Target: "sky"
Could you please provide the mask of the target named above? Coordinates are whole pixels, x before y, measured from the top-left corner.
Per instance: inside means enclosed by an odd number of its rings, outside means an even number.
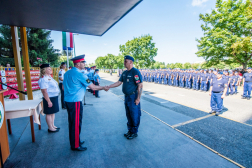
[[[76,55],[80,55],[85,54],[85,60],[89,63],[94,63],[96,58],[100,56],[104,56],[110,54],[118,55],[120,53],[119,49],[119,45],[125,44],[129,40],[131,40],[135,37],[148,34],[152,36],[156,48],[158,48],[157,56],[154,58],[156,61],[168,63],[174,63],[178,62],[183,63],[187,62],[194,63],[204,61],[203,58],[199,58],[195,53],[197,52],[197,44],[196,40],[203,36],[203,32],[201,28],[202,21],[199,21],[199,14],[210,13],[213,8],[214,10],[216,0],[144,0],[125,16],[102,36],[96,36],[79,34],[74,36],[75,43]],[[54,48],[62,50],[62,32],[56,31],[51,31],[51,38],[54,40],[53,44]]]

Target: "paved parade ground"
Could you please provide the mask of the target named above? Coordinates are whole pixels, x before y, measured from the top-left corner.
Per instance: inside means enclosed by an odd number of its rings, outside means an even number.
[[[226,97],[224,101],[224,105],[226,109],[224,113],[218,117],[207,113],[210,109],[210,96],[206,93],[150,83],[144,83],[144,93],[141,100],[142,115],[139,130],[138,137],[132,140],[128,140],[122,135],[127,132],[125,110],[123,101],[124,97],[120,87],[111,89],[107,92],[103,91],[100,92],[100,98],[96,98],[89,93],[86,93],[86,104],[84,108],[81,138],[85,141],[85,146],[89,149],[84,152],[71,151],[69,143],[67,111],[62,109],[56,114],[55,125],[61,128],[58,133],[48,134],[47,127],[44,116],[41,117],[42,126],[42,130],[38,130],[37,124],[35,128],[36,142],[32,144],[29,123],[29,118],[11,119],[13,135],[9,135],[10,148],[11,154],[6,164],[6,167],[181,167],[226,167],[228,168],[241,166],[248,167],[252,167],[252,124],[250,119],[251,109],[251,100],[241,100],[239,95]],[[108,85],[119,79],[114,75],[112,77],[108,74],[100,73],[101,78],[101,85]]]

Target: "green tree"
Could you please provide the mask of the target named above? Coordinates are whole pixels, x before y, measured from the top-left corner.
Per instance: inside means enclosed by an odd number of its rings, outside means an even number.
[[[161,68],[165,68],[165,63],[164,62],[160,62],[156,61],[153,65],[153,68],[157,69]]]
[[[207,61],[209,65],[215,65],[221,62],[232,63],[240,63],[245,69],[247,66],[247,64],[251,62],[252,52],[251,32],[252,26],[252,4],[250,0],[245,0],[243,3],[243,0],[227,0],[225,1],[221,0],[217,0],[216,5],[216,9],[212,10],[211,14],[200,14],[200,19],[205,23],[200,26],[204,32],[204,36],[197,40],[198,44],[198,52],[196,53],[198,57],[203,57]]]
[[[127,41],[125,45],[121,45],[119,46],[121,54],[124,55],[129,55],[133,56],[135,60],[135,64],[136,68],[148,67],[152,65],[151,64],[155,62],[154,59],[154,58],[157,54],[157,48],[155,48],[155,43],[152,42],[153,39],[152,36],[148,35],[144,35],[144,36],[139,37],[129,41]]]
[[[172,69],[176,68],[174,63],[172,63],[168,66]]]
[[[183,64],[183,68],[186,69],[192,68],[191,67],[191,63],[187,62]]]
[[[42,63],[48,62],[53,66],[58,66],[58,62],[59,50],[54,49],[52,45],[53,40],[51,38],[50,40],[50,35],[51,31],[35,28],[28,28],[26,29],[27,33],[27,39],[28,45],[29,61],[31,66],[39,66],[37,59],[38,58],[42,58]],[[0,26],[0,59],[0,63],[4,65],[9,62],[13,67],[14,65],[14,58],[13,51],[11,34],[11,30],[10,26],[9,26],[4,25]],[[21,42],[21,40],[19,40],[20,45],[20,49],[22,49]],[[22,60],[22,51],[20,51],[21,57]],[[21,33],[18,30],[19,34]]]
[[[195,63],[191,64],[191,66],[193,69],[197,69],[200,68],[200,64],[198,63]]]
[[[8,63],[12,66],[15,66],[14,60],[14,56],[12,44],[11,31],[10,26],[5,25],[1,25],[3,26],[0,26],[0,58],[0,64],[4,66]]]
[[[181,63],[175,63],[174,67],[175,65],[175,68],[179,68],[182,69],[183,68],[183,64]]]
[[[59,50],[53,48],[52,44],[53,40],[51,39],[50,38],[50,33],[52,32],[44,29],[32,28],[27,28],[27,33],[28,37],[27,37],[29,52],[29,61],[32,67],[33,66],[40,66],[35,64],[38,57],[41,58],[42,58],[42,62],[45,63],[47,62],[53,65],[57,63],[58,58],[59,54]]]

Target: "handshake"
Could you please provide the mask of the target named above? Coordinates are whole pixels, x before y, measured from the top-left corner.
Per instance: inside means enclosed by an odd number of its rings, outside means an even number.
[[[111,88],[109,86],[105,86],[104,85],[103,90],[107,91]]]

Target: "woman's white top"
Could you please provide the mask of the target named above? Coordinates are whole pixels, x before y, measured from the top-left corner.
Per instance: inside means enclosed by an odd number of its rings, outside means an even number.
[[[47,89],[47,92],[49,97],[53,97],[58,96],[60,92],[59,87],[57,81],[56,81],[50,76],[44,75],[46,76],[42,76],[44,77],[40,78],[38,82],[40,89]]]
[[[64,69],[60,69],[59,74],[58,72],[58,76],[60,79],[60,77],[64,80],[65,69],[64,71]],[[59,84],[60,83],[62,83],[64,82],[59,79]]]

